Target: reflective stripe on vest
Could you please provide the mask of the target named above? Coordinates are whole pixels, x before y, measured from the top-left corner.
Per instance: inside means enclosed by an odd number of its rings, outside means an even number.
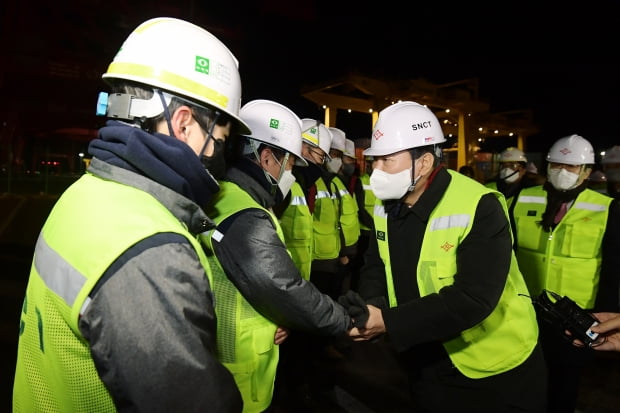
[[[298,182],[294,182],[291,188],[291,201],[282,214],[280,218],[280,223],[286,246],[301,275],[305,280],[309,280],[312,260],[313,218],[302,189]]]
[[[612,198],[588,189],[580,193],[557,226],[548,233],[543,230],[539,223],[546,208],[547,198],[542,185],[523,189],[517,201],[513,212],[517,233],[518,247],[516,253],[518,262],[532,296],[538,296],[544,288],[570,298],[583,308],[593,309],[597,295],[602,258],[602,244],[607,225],[609,206],[612,202]]]
[[[243,296],[226,275],[217,257],[213,254],[214,259],[210,260],[214,280],[217,315],[217,331],[226,333],[217,335],[218,358],[232,374],[241,393],[244,404],[243,412],[262,412],[270,406],[273,395],[275,375],[279,356],[279,347],[273,343],[277,326],[258,312],[254,308]],[[211,218],[219,225],[226,219],[240,211],[251,208],[261,209],[269,215],[280,239],[284,244],[284,237],[278,220],[270,211],[260,205],[244,190],[232,182],[220,181],[220,189],[217,193],[213,202],[214,208],[218,215]],[[226,236],[216,228],[201,235],[201,239],[207,248],[213,252],[213,242],[219,242]]]
[[[512,254],[511,263],[504,290],[496,307],[483,321],[463,331],[455,338],[442,343],[455,366],[466,376],[472,378],[484,378],[505,372],[519,365],[528,358],[537,343],[538,331],[535,312],[527,293],[527,288],[519,271],[516,260]],[[508,214],[504,199],[499,192],[489,190],[478,183],[455,172],[448,170],[452,178],[449,185],[440,202],[431,213],[428,226],[423,239],[416,274],[419,292],[421,297],[439,292],[442,288],[454,284],[457,271],[457,252],[460,241],[469,234],[480,198],[487,193],[494,193],[501,205],[508,220]],[[397,301],[392,275],[389,248],[388,219],[382,206],[376,205],[375,210],[375,226],[379,253],[385,265],[386,283],[390,307],[397,307]]]
[[[84,311],[90,300],[88,295],[108,268],[121,254],[141,240],[160,232],[174,232],[185,236],[195,249],[203,266],[207,266],[206,256],[194,237],[174,215],[150,194],[133,187],[87,173],[71,185],[56,202],[43,227],[35,248],[33,264],[22,309],[20,335],[13,393],[14,411],[93,411],[93,405],[101,411],[115,411],[114,404],[96,370],[87,339],[82,336],[78,326],[80,313]],[[58,229],[75,227],[81,222],[93,222],[97,224],[96,230],[78,229],[69,233]],[[206,269],[208,278],[211,273]]]
[[[358,207],[355,200],[342,181],[338,176],[335,176],[332,181],[334,188],[334,193],[339,193],[339,216],[340,228],[342,233],[345,246],[351,246],[358,242],[360,234],[360,226],[358,214]]]
[[[325,260],[338,258],[340,252],[341,246],[339,222],[338,201],[337,197],[328,190],[327,186],[320,176],[315,183],[317,191],[313,216],[313,239],[312,260]]]

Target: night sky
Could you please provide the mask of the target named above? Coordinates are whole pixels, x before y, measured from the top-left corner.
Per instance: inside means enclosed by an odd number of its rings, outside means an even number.
[[[72,89],[72,100],[94,105],[93,89],[106,90],[99,78],[124,39],[136,25],[149,18],[166,15],[186,19],[206,28],[226,43],[240,61],[244,101],[257,98],[273,99],[287,105],[301,117],[315,117],[316,106],[299,95],[300,87],[332,80],[350,72],[387,79],[426,79],[440,84],[478,77],[480,98],[488,102],[492,112],[532,109],[541,133],[527,139],[527,152],[546,152],[552,142],[561,137],[576,133],[591,141],[598,151],[620,142],[619,121],[620,66],[617,62],[619,21],[610,1],[599,1],[596,7],[541,9],[539,5],[506,1],[478,7],[468,4],[450,5],[433,1],[408,3],[383,1],[370,5],[363,2],[259,0],[251,2],[173,1],[70,0],[63,2],[30,2],[7,0],[0,7],[3,51],[40,54],[46,59],[67,56],[75,61],[88,62],[93,87]],[[8,89],[0,81],[0,93]]]

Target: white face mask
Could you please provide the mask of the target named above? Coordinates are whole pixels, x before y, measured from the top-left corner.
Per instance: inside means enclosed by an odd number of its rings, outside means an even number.
[[[278,187],[282,194],[283,198],[285,198],[289,192],[293,184],[296,180],[296,179],[291,170],[285,170],[282,174],[279,181],[278,182]]]
[[[342,159],[340,158],[332,158],[332,159],[328,161],[326,165],[329,172],[334,173],[334,174],[338,173],[342,165]]]
[[[548,180],[556,189],[561,190],[568,190],[576,187],[579,178],[579,174],[574,173],[570,172],[563,168],[548,168]]]
[[[611,168],[604,171],[607,178],[607,181],[617,183],[615,182],[620,182],[620,168]]]
[[[412,182],[411,178],[412,168],[407,169],[395,174],[391,174],[378,169],[374,169],[370,177],[370,186],[376,197],[382,200],[400,199],[408,192],[413,189],[419,177]]]
[[[511,168],[504,168],[499,171],[499,178],[503,180],[507,183],[513,183],[517,181],[519,177],[519,172]]]

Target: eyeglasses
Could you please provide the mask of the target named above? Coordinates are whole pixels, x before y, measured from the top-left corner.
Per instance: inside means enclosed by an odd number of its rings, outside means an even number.
[[[310,151],[314,156],[318,156],[320,160],[321,163],[324,163],[326,159],[326,155],[319,151],[313,150],[315,149],[310,149]]]
[[[517,162],[501,162],[500,164],[500,168],[510,168],[514,170],[518,169],[518,168],[522,165]]]

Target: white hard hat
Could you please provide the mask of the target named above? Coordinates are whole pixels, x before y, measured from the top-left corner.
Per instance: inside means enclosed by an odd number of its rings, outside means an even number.
[[[574,134],[572,135],[561,138],[554,143],[550,149],[546,159],[549,162],[559,163],[572,165],[595,164],[594,151],[592,146],[589,141],[578,135]]]
[[[330,147],[331,147],[332,135],[331,131],[322,123],[320,121],[308,118],[304,118],[302,121],[302,140],[313,146],[318,147],[326,154],[327,159],[332,159],[329,155]]]
[[[538,169],[536,165],[532,162],[529,162],[526,166],[526,171],[532,173],[536,174],[538,173]]]
[[[364,155],[375,156],[386,155],[412,148],[442,143],[446,141],[441,128],[439,121],[432,111],[426,107],[415,102],[403,101],[389,106],[381,111],[373,128],[370,148],[364,150]]]
[[[123,79],[149,85],[220,111],[232,117],[239,127],[240,133],[249,133],[247,126],[238,117],[241,101],[241,83],[237,59],[225,45],[212,34],[200,27],[183,20],[166,17],[161,17],[148,20],[138,26],[127,38],[102,77],[106,81],[113,79]]]
[[[301,132],[302,123],[298,116],[288,108],[276,102],[268,100],[257,99],[247,103],[240,109],[239,116],[251,128],[251,133],[245,135],[253,140],[262,142],[281,149],[296,156],[296,164],[307,167],[307,163],[301,154],[302,143]],[[244,153],[251,153],[252,148],[249,144],[244,149]]]
[[[332,139],[330,149],[334,149],[343,152],[345,151],[345,147],[346,135],[344,131],[335,127],[328,127],[332,135]]]
[[[527,159],[523,151],[515,147],[509,147],[500,153],[499,162],[527,162]]]
[[[601,163],[603,164],[616,163],[620,163],[620,146],[616,145],[611,148],[605,151],[605,155],[602,158]]]
[[[356,159],[355,144],[353,140],[347,139],[345,141],[345,149],[343,152],[344,155],[349,157],[352,158]]]

